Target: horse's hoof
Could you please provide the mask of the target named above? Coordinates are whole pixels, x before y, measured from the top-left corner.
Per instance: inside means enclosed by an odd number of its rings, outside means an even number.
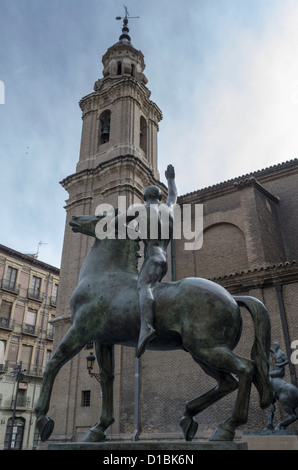
[[[268,425],[264,428],[263,427],[263,431],[273,431],[274,429],[273,425],[270,424]]]
[[[50,418],[47,416],[42,416],[37,420],[36,425],[38,431],[42,442],[44,442],[49,438],[53,431],[54,427],[54,421]]]
[[[91,429],[90,430],[83,440],[85,442],[101,442],[105,440],[106,438],[106,434],[103,432],[99,433],[94,431]]]
[[[281,424],[277,424],[274,428],[274,431],[278,431],[285,430],[285,427],[281,426],[279,425]]]
[[[210,441],[233,441],[235,436],[235,430],[231,429],[229,426],[225,425],[220,425],[215,431],[212,436],[211,435]]]
[[[182,428],[184,435],[186,441],[192,441],[197,431],[198,427],[198,423],[195,421],[194,421],[192,417],[188,416],[184,416],[181,421],[180,423],[180,427]]]

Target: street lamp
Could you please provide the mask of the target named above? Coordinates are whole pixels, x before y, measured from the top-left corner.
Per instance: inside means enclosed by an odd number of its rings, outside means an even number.
[[[100,374],[94,373],[92,372],[95,360],[96,359],[92,352],[87,356],[86,361],[87,359],[87,369],[91,377],[95,377],[98,382],[100,382]]]

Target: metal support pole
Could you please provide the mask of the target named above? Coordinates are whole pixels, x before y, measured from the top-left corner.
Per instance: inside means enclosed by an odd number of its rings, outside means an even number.
[[[141,361],[139,358],[135,357],[135,367],[134,388],[134,426],[135,424],[134,432],[132,437],[132,441],[138,441],[141,430],[140,415],[140,365]]]

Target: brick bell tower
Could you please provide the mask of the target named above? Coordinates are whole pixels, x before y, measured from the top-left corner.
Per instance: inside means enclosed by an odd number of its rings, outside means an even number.
[[[133,203],[142,201],[143,188],[152,184],[163,186],[159,179],[157,164],[157,135],[162,114],[157,105],[150,100],[151,93],[147,86],[147,79],[144,74],[145,65],[143,54],[132,45],[128,27],[128,16],[126,11],[122,31],[118,42],[109,48],[102,58],[103,68],[103,76],[95,82],[94,91],[81,99],[79,104],[82,111],[82,130],[80,154],[75,173],[65,178],[61,183],[69,195],[66,205],[66,221],[61,264],[57,316],[54,322],[55,332],[53,349],[54,351],[70,326],[70,297],[77,284],[80,268],[94,240],[78,233],[74,234],[69,226],[69,220],[75,215],[94,214],[97,206],[102,203],[107,203],[117,206],[118,195],[126,196],[127,206]],[[52,439],[79,441],[99,418],[100,406],[100,387],[97,381],[89,376],[86,367],[86,357],[90,351],[84,350],[62,368],[55,380],[49,413],[55,422]],[[115,353],[115,396],[117,397],[117,377],[121,372],[121,347],[117,347]],[[90,407],[81,407],[82,392],[90,390]],[[119,432],[117,420],[117,398],[115,408],[116,420],[111,430],[115,433]]]

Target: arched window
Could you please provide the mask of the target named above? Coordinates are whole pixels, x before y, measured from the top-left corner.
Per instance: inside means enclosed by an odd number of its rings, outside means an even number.
[[[117,75],[121,75],[122,73],[122,63],[120,60],[117,64]]]
[[[100,116],[100,127],[99,144],[104,144],[108,142],[109,142],[110,136],[110,119],[111,115],[110,111],[104,111]]]
[[[141,115],[140,122],[140,145],[141,149],[145,152],[145,155],[147,152],[147,123],[144,117],[142,116]]]

